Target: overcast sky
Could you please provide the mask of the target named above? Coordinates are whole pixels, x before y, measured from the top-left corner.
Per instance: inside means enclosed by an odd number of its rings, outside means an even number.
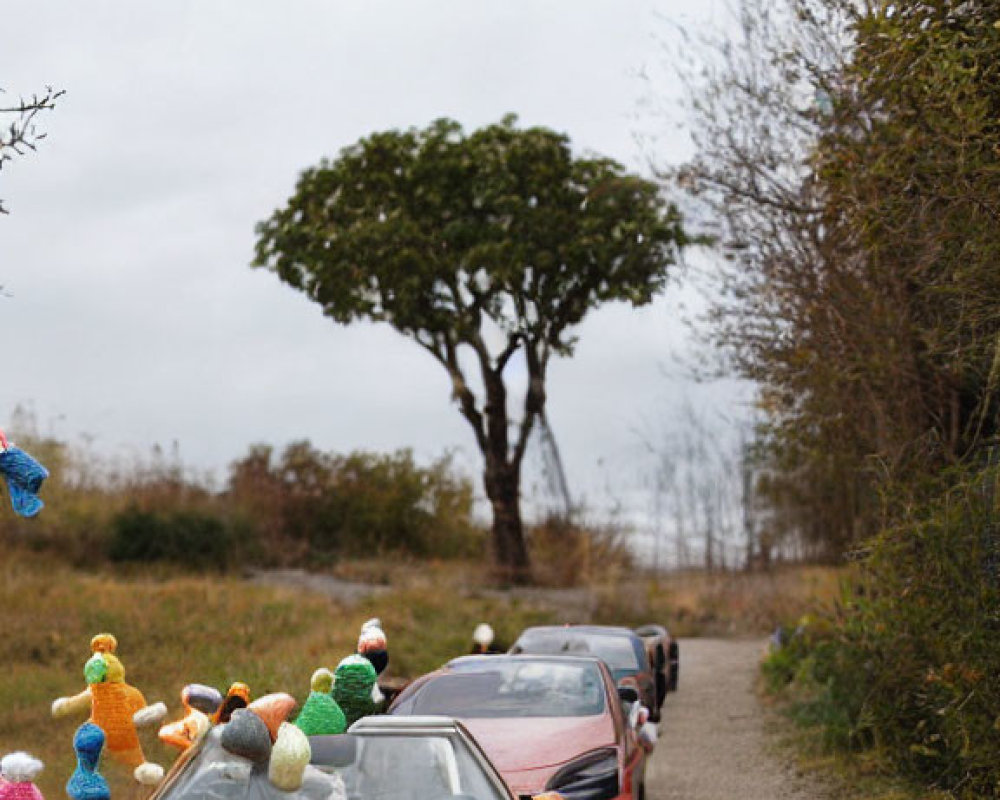
[[[378,2],[371,0],[96,2],[48,0],[7,6],[0,31],[0,84],[8,102],[50,84],[68,93],[40,122],[49,135],[38,151],[7,165],[0,175],[0,196],[12,214],[0,219],[0,316],[4,348],[0,386],[0,427],[18,403],[33,405],[42,431],[73,442],[86,435],[101,454],[146,452],[153,445],[178,443],[183,462],[224,476],[226,465],[257,441],[283,444],[302,437],[331,450],[412,448],[422,461],[454,448],[459,462],[478,476],[479,460],[471,434],[450,400],[447,376],[422,350],[384,325],[336,326],[313,304],[266,272],[250,269],[255,225],[289,197],[299,171],[375,130],[423,125],[440,116],[454,117],[471,130],[515,111],[524,125],[544,125],[569,134],[576,150],[611,156],[642,172],[650,156],[667,163],[685,152],[684,133],[670,129],[652,110],[674,96],[659,38],[670,35],[672,21],[695,27],[725,21],[719,0],[487,0]],[[592,314],[580,328],[577,356],[550,367],[548,411],[575,495],[597,505],[611,496],[630,496],[644,469],[640,430],[668,430],[684,396],[715,418],[744,415],[732,386],[695,386],[670,357],[689,346],[677,317],[688,291],[675,285],[663,299],[640,311],[617,305]]]

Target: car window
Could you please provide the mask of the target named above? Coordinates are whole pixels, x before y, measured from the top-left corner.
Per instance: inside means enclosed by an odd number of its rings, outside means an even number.
[[[447,800],[458,797],[480,800],[507,800],[485,774],[476,759],[456,737],[442,735],[369,735],[359,734],[354,764],[334,770],[344,783],[348,800]]]
[[[603,713],[606,707],[604,684],[597,663],[569,663],[493,658],[488,663],[472,662],[453,665],[453,671],[432,678],[403,698],[392,713],[414,715],[441,715],[472,718],[589,716]]]
[[[633,674],[641,669],[640,653],[645,654],[641,647],[637,653],[636,645],[630,637],[622,636],[575,632],[570,629],[564,634],[527,634],[518,639],[511,651],[538,654],[588,654],[600,658],[618,676],[622,674]]]

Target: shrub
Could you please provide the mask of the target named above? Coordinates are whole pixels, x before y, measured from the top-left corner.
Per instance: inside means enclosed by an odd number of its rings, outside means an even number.
[[[154,512],[130,508],[118,514],[112,522],[112,533],[108,547],[108,556],[115,561],[137,561],[146,562],[165,561],[201,569],[223,569],[229,561],[232,538],[226,525],[216,517],[198,511]]]
[[[802,641],[767,658],[763,672],[773,686],[793,675],[790,694],[793,714],[804,723],[822,725],[828,745],[840,748],[879,748],[905,773],[923,783],[971,797],[992,796],[1000,785],[1000,690],[995,677],[1000,674],[1000,538],[994,517],[994,469],[949,477],[955,486],[912,510],[907,520],[878,535],[864,551],[863,572],[822,636],[803,635]]]

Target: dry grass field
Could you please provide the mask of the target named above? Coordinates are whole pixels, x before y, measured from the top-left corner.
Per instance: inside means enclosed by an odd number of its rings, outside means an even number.
[[[75,763],[71,742],[78,720],[50,718],[51,700],[84,689],[83,671],[92,634],[108,630],[116,635],[127,681],[141,689],[149,702],[164,700],[172,718],[180,715],[179,691],[189,681],[225,687],[235,680],[247,681],[255,695],[281,690],[305,699],[312,670],[321,665],[332,666],[354,649],[360,622],[375,614],[382,619],[390,640],[391,676],[414,676],[468,650],[474,625],[484,619],[492,623],[501,642],[510,642],[525,625],[558,621],[637,622],[662,621],[687,636],[701,632],[762,633],[780,619],[794,617],[833,595],[838,577],[833,571],[804,569],[768,576],[677,575],[656,580],[621,573],[591,587],[557,590],[532,589],[507,592],[482,588],[482,565],[443,562],[386,564],[356,562],[339,567],[339,578],[380,584],[382,591],[351,603],[305,587],[263,585],[230,575],[186,575],[167,570],[80,572],[32,554],[13,552],[0,567],[0,648],[4,674],[0,686],[0,754],[23,748],[47,763],[38,784],[48,798],[60,797]],[[142,797],[148,792],[133,784],[126,768],[104,762],[115,800]],[[152,730],[141,734],[149,758],[167,766],[177,754],[158,743]]]

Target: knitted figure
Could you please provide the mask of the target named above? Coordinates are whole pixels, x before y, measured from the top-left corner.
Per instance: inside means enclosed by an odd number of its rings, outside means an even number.
[[[247,707],[250,701],[250,690],[246,683],[238,682],[234,682],[230,687],[225,698],[222,702],[212,719],[213,724],[223,724],[229,721],[234,710]]]
[[[76,696],[59,698],[52,705],[52,716],[59,717],[91,708],[90,721],[100,727],[105,734],[108,753],[123,763],[134,768],[133,775],[138,782],[147,785],[156,785],[163,778],[163,767],[146,761],[135,727],[159,723],[167,712],[163,702],[148,706],[141,692],[124,681],[124,668],[114,653],[118,644],[112,634],[99,634],[91,640],[93,655],[84,666],[84,673],[88,688]]]
[[[77,766],[66,785],[66,791],[71,800],[109,800],[110,792],[107,782],[97,771],[99,760],[105,741],[105,735],[101,728],[91,722],[87,722],[80,726],[75,733],[73,742],[77,757]]]
[[[374,665],[377,675],[381,675],[388,663],[387,638],[381,626],[381,621],[377,618],[373,618],[366,621],[362,626],[356,651],[367,658]]]
[[[477,625],[473,633],[473,644],[471,653],[476,654],[495,654],[503,652],[495,645],[495,635],[491,626],[484,622]]]
[[[345,714],[331,695],[334,676],[330,669],[320,668],[315,671],[311,679],[311,692],[295,722],[296,726],[308,736],[344,733],[347,727]]]
[[[41,761],[23,752],[17,752],[6,755],[0,760],[0,800],[44,800],[42,793],[33,782],[44,766]]]
[[[343,659],[336,668],[332,693],[333,697],[345,714],[348,728],[361,717],[374,713],[376,709],[372,696],[372,690],[375,685],[377,675],[374,667],[368,659],[360,655],[352,655]]]
[[[9,443],[0,429],[0,475],[6,483],[14,512],[23,517],[34,517],[45,505],[37,495],[43,482],[50,475],[45,467],[27,453]]]
[[[279,728],[278,734],[271,752],[268,774],[271,782],[276,788],[287,792],[296,791],[302,786],[304,771],[311,758],[311,749],[307,735],[296,726],[283,722]]]
[[[183,687],[181,694],[181,700],[186,712],[184,718],[160,727],[158,734],[159,738],[165,743],[176,747],[184,751],[203,736],[211,727],[211,722],[205,713],[193,707],[190,699],[193,692],[193,687],[202,688],[196,684]]]

